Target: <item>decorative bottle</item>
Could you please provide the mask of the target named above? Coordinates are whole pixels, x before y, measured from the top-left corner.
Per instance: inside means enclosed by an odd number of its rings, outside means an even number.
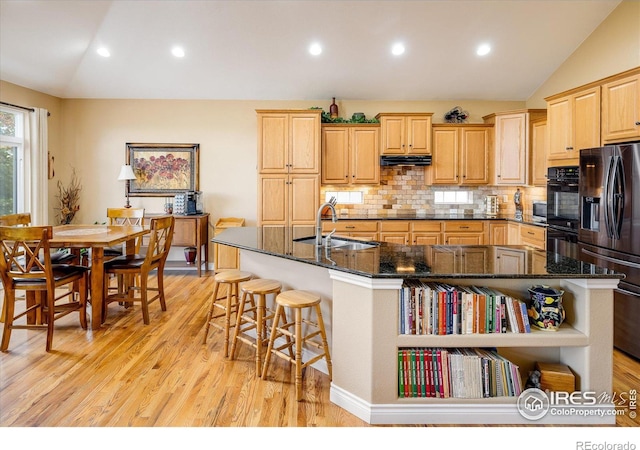
[[[333,98],[333,102],[330,106],[330,116],[333,120],[334,119],[338,117],[338,106],[335,102],[335,97]]]

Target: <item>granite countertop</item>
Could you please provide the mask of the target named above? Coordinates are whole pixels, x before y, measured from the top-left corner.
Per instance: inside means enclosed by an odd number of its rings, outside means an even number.
[[[338,220],[496,220],[517,222],[546,227],[547,224],[534,221],[531,215],[524,215],[522,220],[516,220],[512,215],[500,214],[492,216],[483,213],[479,214],[454,214],[438,212],[421,213],[414,210],[400,210],[387,214],[376,214],[358,213],[338,214]],[[330,215],[325,215],[322,220],[331,220]]]
[[[212,242],[247,250],[372,278],[538,278],[542,279],[559,278],[624,278],[623,274],[606,273],[605,269],[583,262],[526,246],[495,246],[491,245],[469,246],[434,246],[418,245],[414,246],[385,243],[376,243],[374,247],[361,250],[316,248],[315,244],[301,243],[295,239],[314,236],[314,227],[277,227],[240,227],[228,228],[213,238]],[[521,258],[527,264],[520,264],[519,272],[501,268],[499,256],[507,253],[512,257]]]

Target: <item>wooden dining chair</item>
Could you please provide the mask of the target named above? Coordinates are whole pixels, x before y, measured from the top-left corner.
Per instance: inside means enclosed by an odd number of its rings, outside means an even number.
[[[46,348],[47,353],[52,349],[54,321],[75,311],[79,313],[80,323],[83,329],[87,329],[86,308],[88,292],[88,268],[65,264],[52,264],[49,241],[53,232],[51,226],[34,227],[22,226],[0,226],[0,277],[4,286],[3,331],[0,346],[0,351],[7,352],[12,329],[47,329]],[[16,292],[20,290],[26,291],[27,305],[24,311],[16,313]],[[66,285],[74,285],[78,289],[70,289],[61,294],[55,290]],[[26,316],[26,323],[15,324],[16,320]]]
[[[103,312],[103,317],[106,317],[108,303],[117,302],[127,305],[136,302],[140,302],[143,315],[144,324],[149,324],[149,316],[148,305],[154,301],[159,300],[162,311],[166,311],[166,306],[163,282],[164,269],[166,261],[172,242],[175,220],[173,216],[164,216],[151,219],[149,243],[144,256],[138,253],[131,255],[122,255],[105,262],[105,274]],[[109,276],[113,274],[118,277],[118,288],[116,293],[109,293]],[[150,286],[149,282],[151,273],[156,270],[156,286]],[[139,284],[134,282],[135,276],[139,276]],[[152,297],[149,292],[156,292]]]
[[[143,208],[107,208],[108,225],[136,225],[141,226],[143,225],[145,209]],[[104,252],[105,256],[113,257],[122,255],[124,253],[121,246],[119,247],[113,247],[105,248]],[[142,242],[142,238],[138,238],[135,243],[135,253],[139,253]]]
[[[31,215],[28,213],[17,213],[0,216],[0,226],[31,226]],[[68,263],[76,257],[74,255],[63,249],[52,249],[51,254],[51,259],[54,264],[59,263]]]
[[[0,216],[0,226],[27,226],[31,225],[31,217],[30,213],[14,213],[16,214],[11,214]]]

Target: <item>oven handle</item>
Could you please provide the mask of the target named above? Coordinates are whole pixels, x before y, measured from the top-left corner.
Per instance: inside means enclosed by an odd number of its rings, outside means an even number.
[[[626,261],[616,258],[600,254],[584,248],[582,248],[581,251],[589,255],[618,264],[629,267],[636,268],[640,268],[640,264]]]

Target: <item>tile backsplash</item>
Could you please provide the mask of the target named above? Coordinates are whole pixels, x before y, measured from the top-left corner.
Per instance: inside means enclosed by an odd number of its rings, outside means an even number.
[[[518,186],[463,186],[427,185],[425,177],[425,167],[381,167],[380,185],[370,186],[345,187],[335,186],[321,186],[321,198],[324,202],[326,193],[337,193],[358,192],[362,193],[362,203],[342,203],[338,200],[337,209],[343,213],[378,215],[392,215],[402,210],[413,210],[424,213],[442,212],[460,214],[479,214],[485,212],[485,196],[490,195],[498,195],[500,213],[515,213],[515,206],[512,198]],[[456,191],[471,191],[473,195],[473,202],[468,204],[436,204],[434,200],[436,191]],[[521,186],[525,214],[530,214],[533,200],[546,200],[546,189],[542,187],[529,187]],[[345,194],[337,196],[345,198]],[[506,195],[507,202],[503,201]]]

